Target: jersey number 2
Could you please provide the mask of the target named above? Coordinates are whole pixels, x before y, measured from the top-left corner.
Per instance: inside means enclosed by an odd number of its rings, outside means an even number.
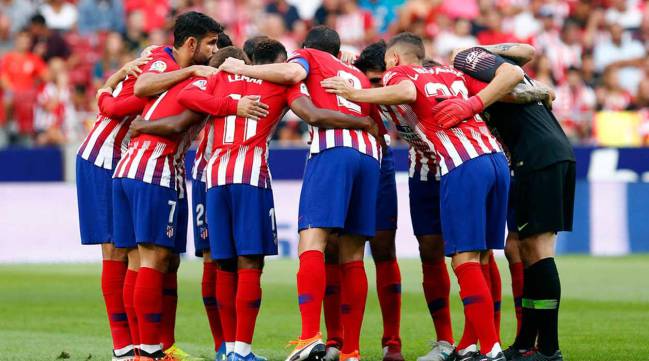
[[[337,76],[351,83],[352,87],[356,89],[362,89],[361,81],[354,75],[348,72],[344,71],[338,71]],[[350,101],[341,96],[336,96],[337,98],[338,105],[346,108],[357,113],[361,113],[361,106],[358,104]]]

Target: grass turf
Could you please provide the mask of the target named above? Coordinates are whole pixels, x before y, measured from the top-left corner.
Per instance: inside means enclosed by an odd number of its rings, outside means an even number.
[[[64,352],[73,360],[109,360],[111,346],[99,283],[100,264],[30,264],[26,265],[0,265],[0,360],[23,361],[55,360]],[[561,257],[557,260],[562,280],[562,300],[560,318],[560,340],[565,359],[575,361],[649,360],[649,291],[646,278],[649,273],[649,255],[614,258]],[[283,360],[289,350],[283,346],[299,333],[299,316],[296,299],[295,282],[296,261],[276,260],[268,262],[262,281],[264,297],[256,331],[254,346],[256,352],[273,360]],[[176,337],[180,346],[192,354],[212,360],[211,338],[200,296],[201,265],[197,262],[184,262],[179,277],[179,303]],[[429,343],[436,335],[421,292],[420,262],[413,260],[400,260],[403,283],[402,334],[405,360],[412,360],[429,350]],[[380,341],[382,326],[374,284],[373,266],[370,260],[367,265],[370,289],[362,336],[362,351],[364,360],[381,360]],[[512,341],[515,324],[508,269],[505,262],[500,260],[500,269],[503,281],[502,336],[505,346]],[[455,335],[459,338],[464,320],[453,275],[452,312]]]

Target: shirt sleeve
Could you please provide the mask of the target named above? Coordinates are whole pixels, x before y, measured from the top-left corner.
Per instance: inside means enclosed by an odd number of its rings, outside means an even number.
[[[98,106],[101,113],[112,118],[118,118],[127,116],[140,114],[146,105],[148,99],[136,97],[135,95],[114,97],[108,93],[102,93],[98,101]]]
[[[291,63],[295,63],[301,65],[305,70],[307,74],[309,74],[310,68],[308,53],[303,49],[298,49],[291,54],[287,62]]]
[[[307,96],[310,97],[310,94],[307,87],[306,86],[302,81],[298,83],[291,86],[287,89],[287,102],[289,106],[297,99],[303,96]]]
[[[404,80],[411,80],[407,75],[402,69],[397,68],[392,70],[385,73],[383,79],[384,86],[395,85],[399,83]]]
[[[228,96],[224,97],[218,97],[213,94],[213,89],[215,89],[218,82],[217,74],[207,79],[205,78],[196,78],[178,93],[178,102],[183,106],[190,110],[201,113],[207,114],[218,117],[222,117],[230,115],[236,115],[237,111],[238,101]]]
[[[503,64],[507,62],[504,58],[492,53],[485,49],[478,47],[474,47],[462,51],[456,55],[453,66],[457,69],[472,77],[484,82],[490,82],[495,76],[496,70]]]
[[[144,73],[163,73],[174,67],[172,60],[167,57],[159,55],[154,58],[147,63],[144,67]]]

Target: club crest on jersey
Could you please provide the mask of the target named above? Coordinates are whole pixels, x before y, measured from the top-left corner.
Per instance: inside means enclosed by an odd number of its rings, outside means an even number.
[[[167,225],[166,233],[167,237],[171,239],[172,238],[174,237],[175,230],[173,225]]]
[[[208,234],[208,228],[204,227],[201,227],[200,230],[200,238],[203,240],[207,240],[209,235]]]
[[[480,60],[487,57],[488,53],[482,51],[474,50],[469,53],[466,57],[466,62],[468,66],[472,69],[476,69],[475,68]]]
[[[207,90],[206,89],[207,80],[203,79],[199,80],[197,80],[192,83],[192,84],[203,91]]]
[[[155,61],[150,67],[149,69],[150,71],[163,72],[166,70],[167,66],[165,62],[158,60],[160,61]]]

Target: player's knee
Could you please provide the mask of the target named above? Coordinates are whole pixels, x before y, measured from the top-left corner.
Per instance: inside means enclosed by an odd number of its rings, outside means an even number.
[[[452,261],[451,263],[454,270],[463,264],[470,262],[479,262],[480,260],[480,252],[469,251],[471,252],[466,252],[458,253],[452,256]]]
[[[436,263],[444,260],[445,256],[444,243],[441,235],[427,235],[423,236],[418,236],[419,247],[421,262],[429,264]]]
[[[180,266],[180,258],[178,254],[173,254],[169,256],[168,263],[168,267],[167,272],[170,273],[176,273],[178,270]]]
[[[238,269],[263,269],[264,263],[264,257],[260,255],[258,256],[239,256],[237,260],[237,265]]]
[[[128,260],[128,249],[122,248],[116,248],[113,244],[109,243],[104,243],[106,244],[102,244],[102,256],[104,260],[116,261],[127,262]]]
[[[338,243],[337,239],[330,237],[327,243],[325,250],[325,263],[330,264],[338,264],[340,259],[339,254],[339,250]]]
[[[370,241],[370,244],[372,256],[375,262],[382,262],[394,260],[396,259],[395,238],[395,231],[381,231],[376,234],[375,238]]]
[[[238,263],[236,258],[233,258],[229,259],[224,259],[216,260],[217,269],[222,271],[229,272],[236,272],[238,267]]]

